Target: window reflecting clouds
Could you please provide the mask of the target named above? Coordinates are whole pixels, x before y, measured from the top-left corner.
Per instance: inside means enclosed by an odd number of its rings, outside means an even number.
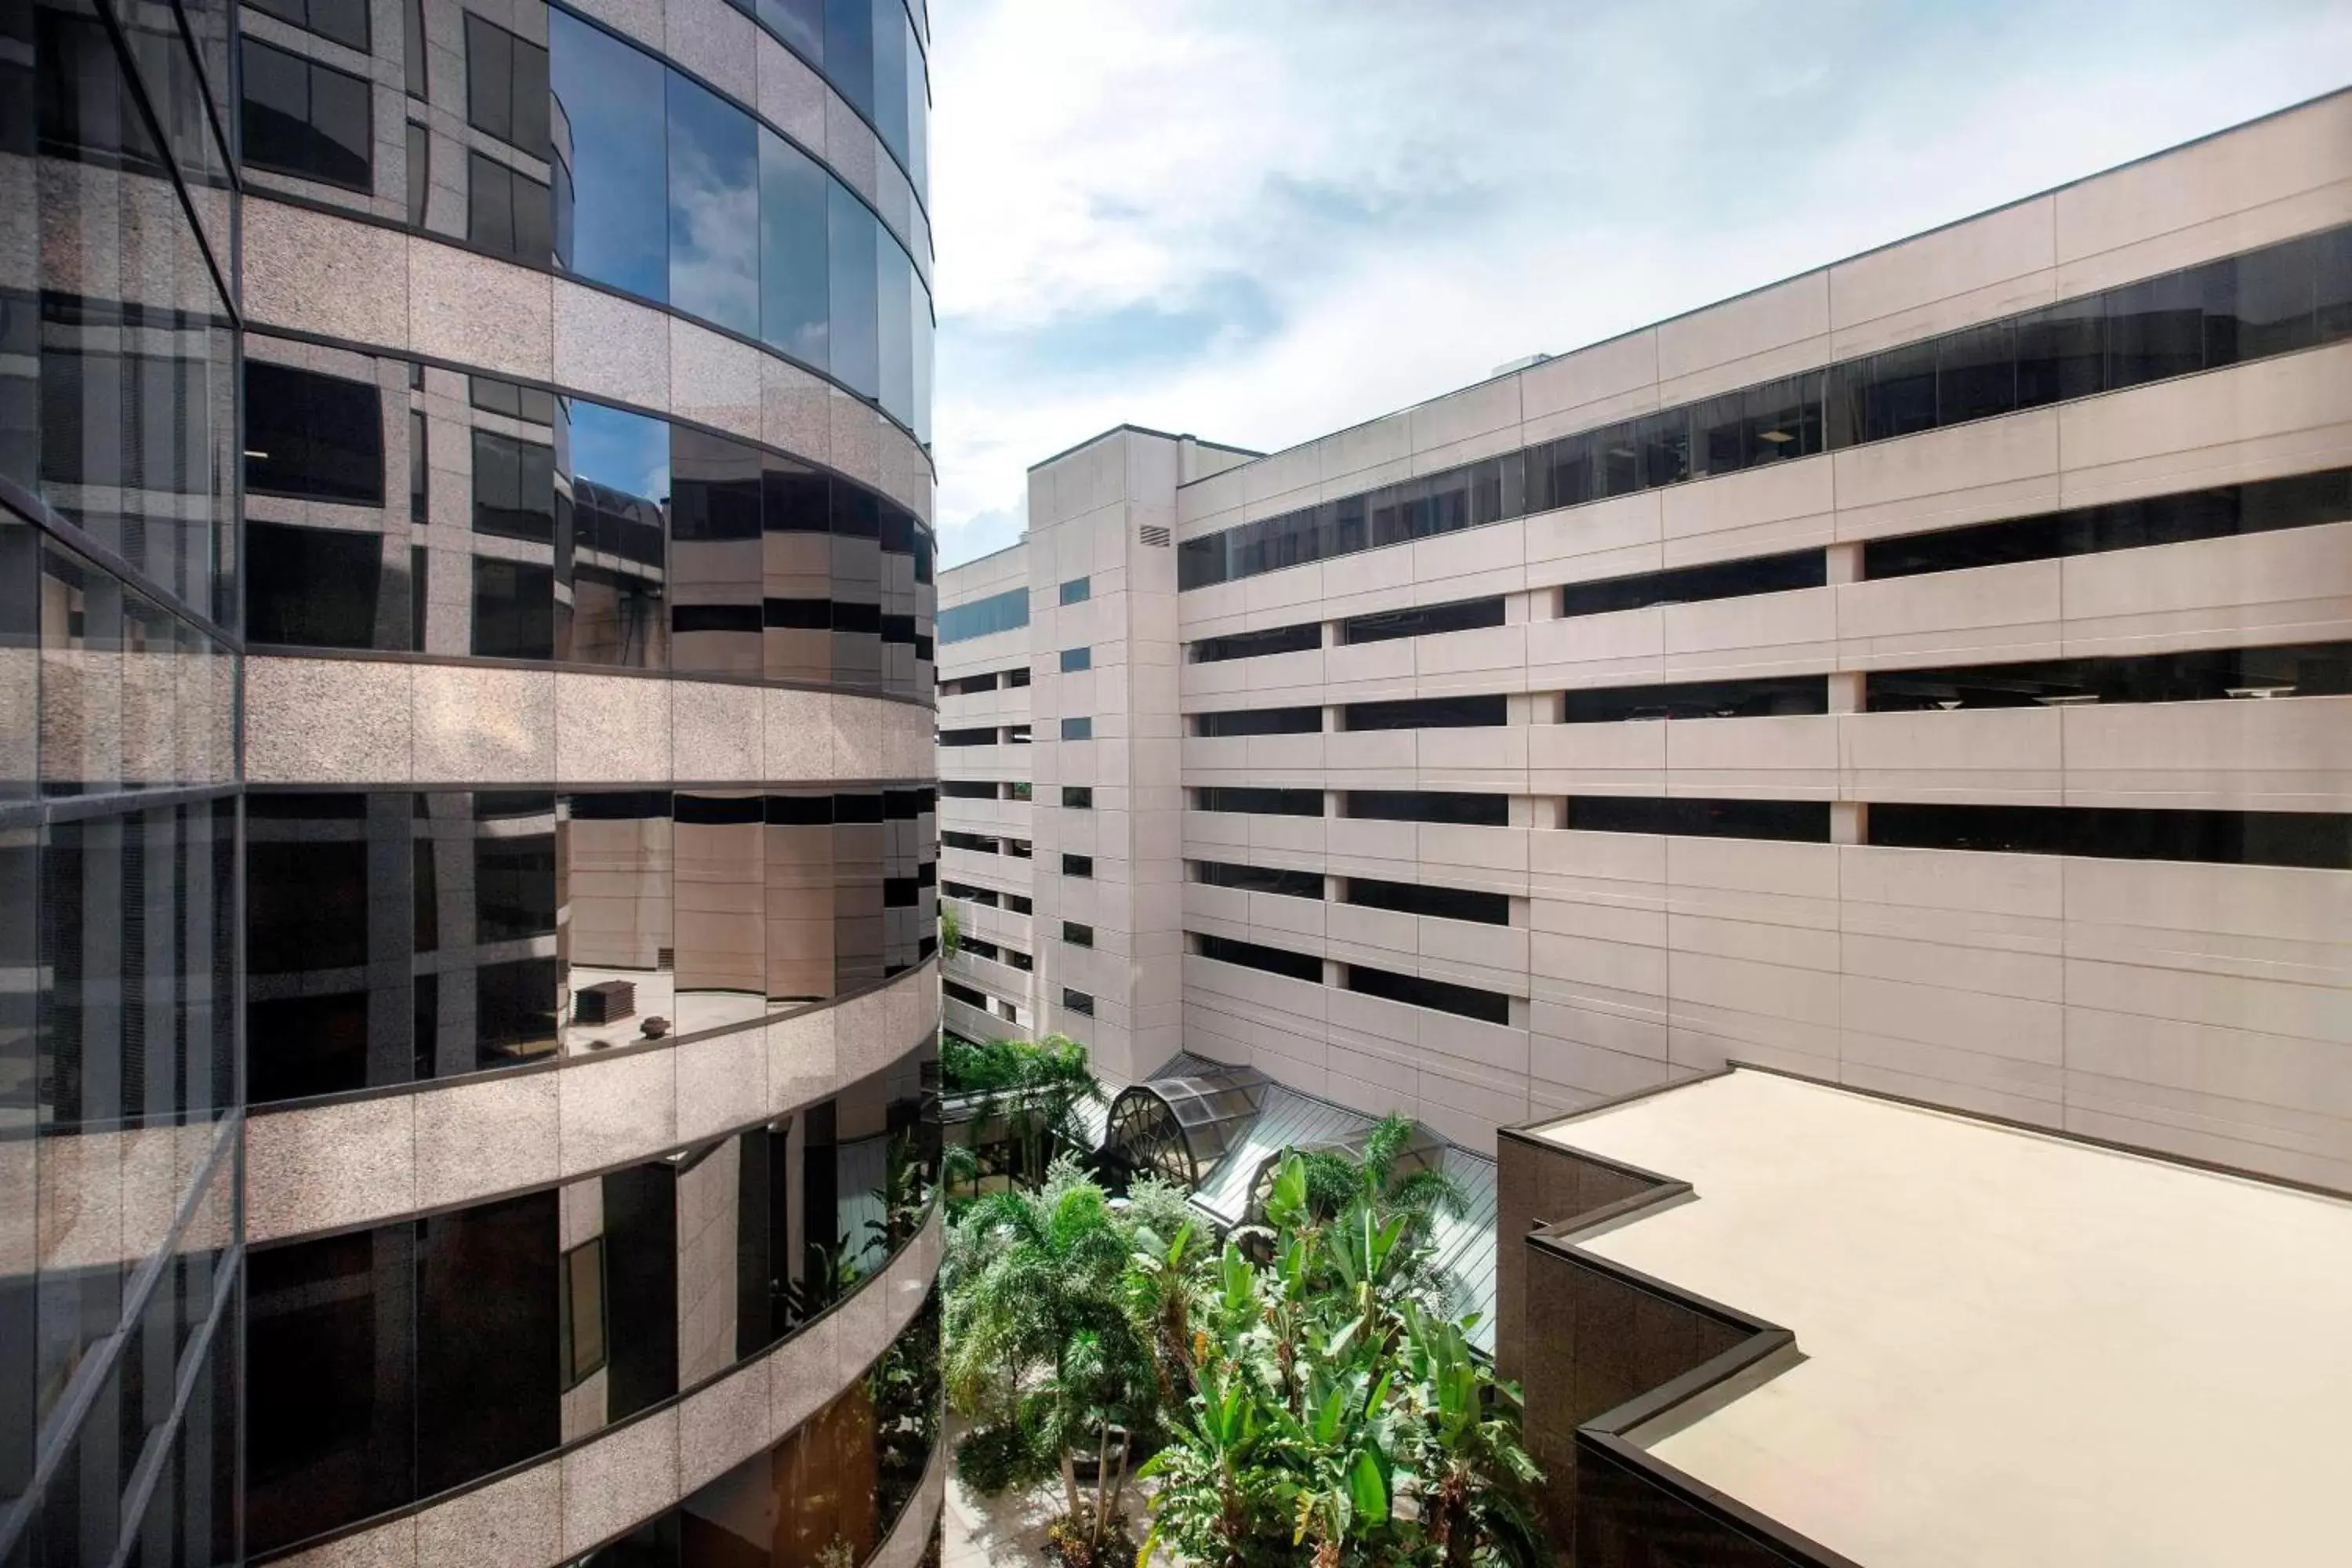
[[[829,260],[827,189],[831,177],[812,159],[764,127],[760,132],[761,337],[772,345],[817,369],[829,369]]]
[[[666,69],[659,60],[561,9],[550,7],[549,23],[556,160],[556,255],[562,268],[658,302],[668,299],[668,257],[665,222],[667,181]]]
[[[667,77],[669,300],[675,307],[751,336],[761,330],[759,157],[752,118],[674,71]]]
[[[561,11],[551,11],[549,54],[554,100],[553,250],[560,267],[755,338],[850,386],[927,441],[929,421],[933,322],[929,288],[909,252],[867,205],[819,163],[747,112],[622,40]],[[524,243],[533,215],[519,206],[513,217],[478,216],[477,241],[503,249]],[[845,47],[844,59],[870,57],[873,10],[886,6],[899,30],[909,26],[895,0],[858,0],[833,9],[862,17],[866,44]],[[902,79],[912,69],[900,48],[884,63]],[[493,174],[488,201],[518,199]],[[848,24],[805,12],[799,22],[823,28]]]
[[[830,185],[828,205],[832,328],[830,369],[836,379],[866,397],[878,397],[880,374],[877,332],[877,248],[882,240],[871,213],[845,187],[835,183]]]

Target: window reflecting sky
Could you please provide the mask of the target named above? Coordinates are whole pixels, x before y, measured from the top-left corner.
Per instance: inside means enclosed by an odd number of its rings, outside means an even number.
[[[665,422],[583,402],[572,402],[570,405],[570,455],[572,475],[657,502],[669,497],[669,427]]]
[[[569,268],[656,300],[667,299],[669,272],[665,214],[667,203],[664,69],[658,61],[559,9],[549,9],[551,74],[557,110],[558,159],[575,174],[558,183],[570,187],[569,200],[559,195],[559,254]]]

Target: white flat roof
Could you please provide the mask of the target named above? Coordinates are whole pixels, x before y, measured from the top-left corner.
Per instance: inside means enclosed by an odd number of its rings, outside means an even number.
[[[1585,1249],[1790,1330],[1805,1360],[1648,1447],[1655,1456],[1868,1568],[1953,1565],[2342,1564],[2352,1561],[2344,1509],[2352,1477],[2352,1204],[1754,1071],[1738,1071],[1538,1128],[1537,1136],[1693,1184],[1696,1196],[1578,1243]]]

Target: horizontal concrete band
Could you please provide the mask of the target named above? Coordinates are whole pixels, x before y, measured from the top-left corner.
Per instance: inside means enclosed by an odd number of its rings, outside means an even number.
[[[2352,343],[2340,343],[2025,411],[1346,555],[1182,593],[1182,637],[1191,639],[1497,592],[1510,592],[1927,531],[2323,469],[2352,462]],[[1376,472],[1383,482],[1452,466],[1433,457],[1401,458]],[[1284,511],[1357,484],[1354,477],[1317,486],[1302,503],[1287,493],[1266,510]],[[1231,525],[1241,509],[1230,509],[1185,531]],[[2067,563],[2069,571],[2097,571],[2085,557]],[[1187,667],[1201,675],[1223,667]]]
[[[934,773],[933,718],[929,707],[856,694],[736,684],[677,676],[608,676],[578,671],[349,658],[252,656],[246,660],[246,781],[271,784],[372,785],[500,784],[658,785],[669,781],[752,785],[836,780],[923,779]]]
[[[529,1468],[278,1561],[289,1568],[547,1568],[565,1563],[664,1512],[728,1470],[776,1445],[870,1367],[918,1312],[936,1277],[941,1247],[941,1221],[936,1213],[894,1260],[821,1319],[718,1381]],[[871,1562],[896,1568],[920,1554],[897,1555],[900,1535],[924,1512],[938,1513],[940,1460],[938,1455],[894,1535]]]
[[[2055,708],[1925,710],[1330,733],[1182,741],[1183,783],[1188,787],[1284,787],[1334,791],[1469,791],[1534,795],[1575,795],[1826,801],[1841,800],[2336,813],[2352,808],[2352,698],[2317,696],[2260,701],[2232,700]],[[1398,839],[1397,825],[1341,817],[1322,822],[1327,842],[1377,853]],[[1189,813],[1186,835],[1202,842],[1233,841],[1250,830],[1215,819],[1238,814]]]
[[[1559,584],[1528,574],[1529,616],[1521,622],[1424,637],[1331,647],[1181,667],[1179,695],[1186,712],[1344,702],[1473,691],[1565,689],[1843,669],[1870,671],[2065,658],[2108,657],[2339,638],[2352,634],[2352,521],[1920,574],[1557,617],[1550,614]],[[943,692],[938,704],[942,730],[1034,721],[1027,703],[1006,718]],[[950,765],[984,745],[943,752]]]
[[[510,1072],[416,1085],[413,1091],[257,1113],[246,1125],[246,1237],[251,1245],[378,1223],[537,1188],[725,1136],[829,1097],[900,1058],[938,1026],[937,966],[929,961],[883,985],[772,1022],[618,1055],[569,1058],[554,1070]]]
[[[703,425],[816,461],[889,496],[929,521],[932,470],[923,449],[882,414],[833,384],[751,343],[603,289],[386,226],[249,195],[243,204],[244,303],[249,326],[324,337],[349,346],[428,358]]]

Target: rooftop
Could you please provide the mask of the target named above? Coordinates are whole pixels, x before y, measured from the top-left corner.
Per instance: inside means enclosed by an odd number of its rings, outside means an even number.
[[[1691,1183],[1693,1196],[1574,1240],[1576,1247],[1794,1331],[1801,1361],[1645,1447],[1655,1457],[1869,1568],[1973,1564],[2315,1563],[2344,1561],[2341,1484],[2352,1442],[2352,1203],[1758,1071],[1735,1071],[1533,1129],[1531,1136]]]

